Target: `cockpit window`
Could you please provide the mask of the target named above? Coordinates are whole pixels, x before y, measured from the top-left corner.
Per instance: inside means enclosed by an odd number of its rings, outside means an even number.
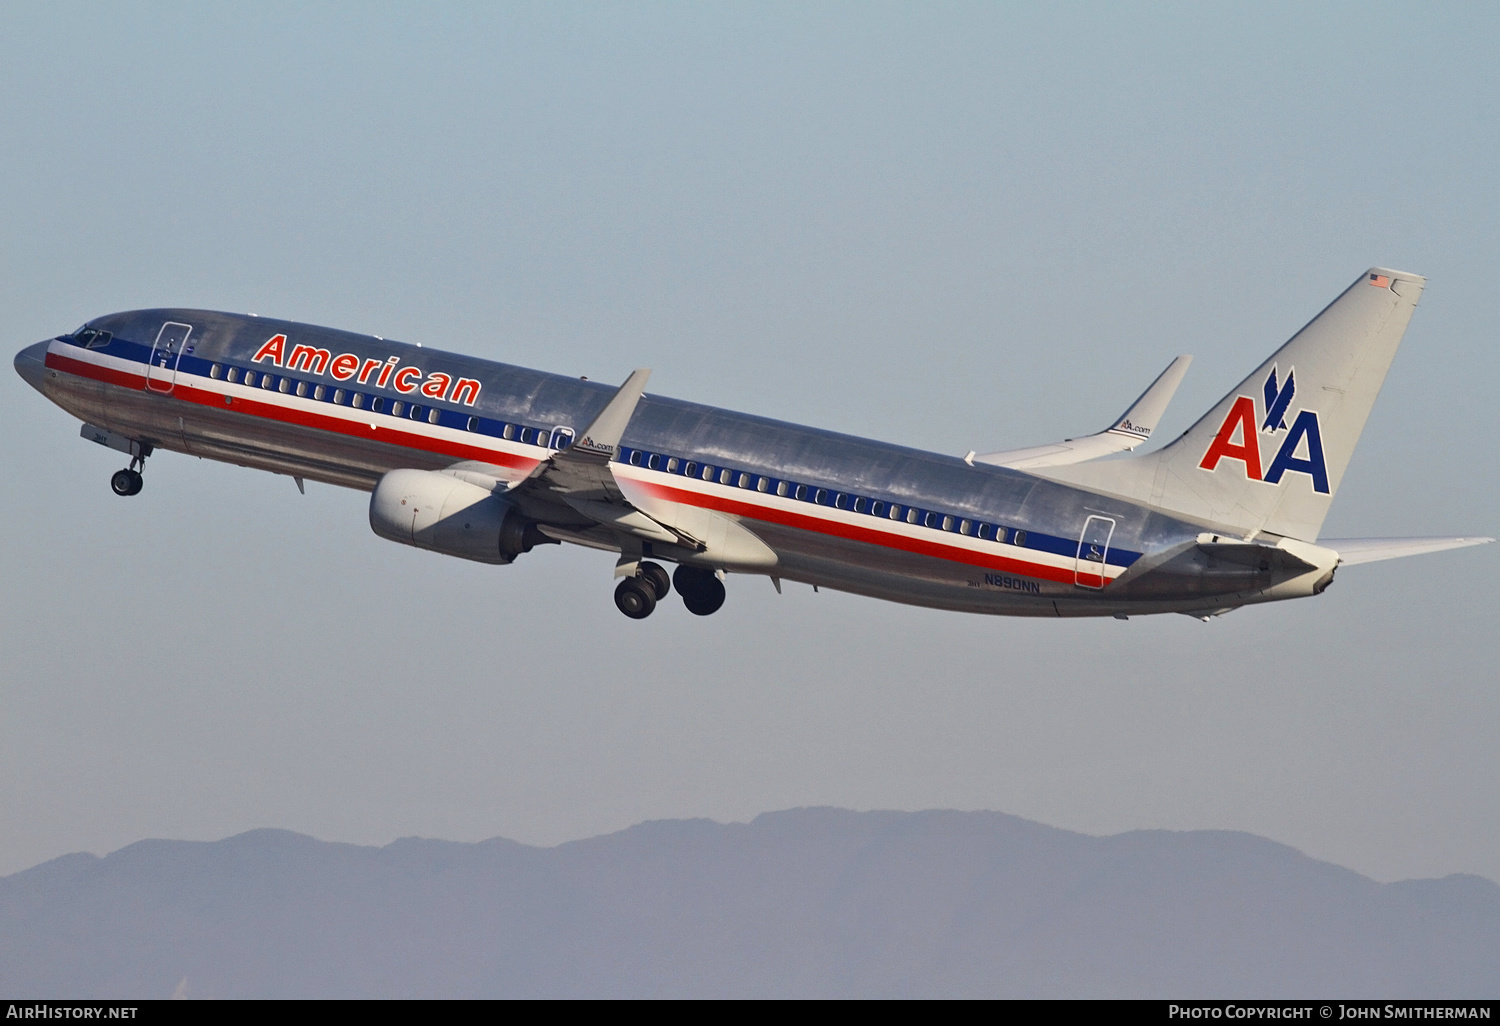
[[[77,330],[72,337],[77,345],[92,349],[107,346],[112,337],[112,333],[84,327]]]

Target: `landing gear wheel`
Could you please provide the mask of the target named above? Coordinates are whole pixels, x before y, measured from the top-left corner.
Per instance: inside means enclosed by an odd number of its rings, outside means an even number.
[[[114,493],[120,496],[131,496],[139,493],[143,487],[143,479],[140,473],[132,469],[122,469],[112,475],[110,484]]]
[[[689,612],[699,616],[711,615],[722,607],[726,596],[724,585],[712,571],[690,566],[680,565],[674,573],[673,582]]]
[[[615,602],[620,611],[632,619],[643,619],[651,614],[656,606],[656,597],[651,584],[637,577],[630,577],[622,580],[615,590]]]
[[[657,601],[664,600],[671,590],[671,581],[665,569],[661,566],[653,562],[640,562],[636,573],[639,578],[648,582],[652,589]]]

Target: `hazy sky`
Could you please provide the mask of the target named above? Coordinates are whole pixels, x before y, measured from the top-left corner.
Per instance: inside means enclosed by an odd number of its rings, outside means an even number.
[[[1042,443],[1104,427],[1179,352],[1197,357],[1161,432],[1174,436],[1372,263],[1412,270],[1431,280],[1327,522],[1326,536],[1500,533],[1494,403],[1500,258],[1500,10],[1493,5],[821,5],[84,5],[0,5],[0,307],[8,353],[114,310],[175,304],[276,314],[608,381],[651,365],[653,391],[954,453]],[[1248,829],[1384,879],[1465,871],[1500,879],[1500,546],[1345,569],[1324,597],[1236,612],[1208,625],[1181,616],[1056,623],[933,612],[735,576],[723,611],[699,620],[672,600],[643,623],[615,611],[609,554],[552,547],[498,569],[391,545],[369,532],[365,495],[165,453],[150,460],[141,496],[117,499],[106,482],[122,459],[77,437],[78,424],[7,372],[0,384],[0,427],[8,441],[0,561],[0,874],[73,850],[108,851],[146,836],[210,839],[265,825],[367,844],[409,835],[554,843],[664,816],[739,819],[790,806],[996,809],[1095,834],[1147,827]]]

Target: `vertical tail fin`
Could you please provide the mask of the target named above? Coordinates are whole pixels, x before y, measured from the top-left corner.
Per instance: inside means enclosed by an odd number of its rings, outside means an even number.
[[[1307,541],[1315,540],[1426,281],[1419,275],[1372,267],[1174,443],[1152,454],[1110,462],[1080,464],[1035,471],[1051,479],[1160,508],[1246,536],[1265,532]]]

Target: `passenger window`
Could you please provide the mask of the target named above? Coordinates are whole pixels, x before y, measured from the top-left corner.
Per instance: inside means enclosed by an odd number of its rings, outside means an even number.
[[[898,504],[891,504],[888,515],[890,520],[898,521],[903,519],[903,508]]]
[[[952,532],[955,528],[955,518],[951,516],[943,516],[942,529],[947,532]]]
[[[638,467],[641,466],[642,460],[642,455],[640,451],[633,451],[630,453],[629,460],[630,465]]]
[[[805,500],[807,495],[807,489],[805,485],[798,484],[794,490],[793,497],[798,500]]]
[[[885,503],[877,500],[872,502],[870,506],[870,513],[874,516],[880,517],[885,515],[886,507]]]
[[[670,473],[677,473],[679,466],[679,461],[675,458],[669,458],[667,462],[667,471]]]
[[[866,512],[867,504],[867,500],[863,497],[856,497],[853,504],[853,510],[857,513],[862,513]]]
[[[276,380],[274,376],[266,374],[261,377],[261,385],[262,389],[271,389],[274,385]]]
[[[314,387],[314,396],[315,400],[321,401],[325,400],[327,393],[327,388],[323,385],[320,384]]]
[[[508,423],[503,426],[502,437],[506,440],[514,440],[515,434],[513,425]]]
[[[308,384],[305,382],[298,382],[296,389],[296,393],[298,397],[306,397],[308,393]]]
[[[731,484],[734,476],[733,471],[726,469],[721,471],[719,478],[719,483],[726,485]]]
[[[341,389],[336,389],[333,394],[333,401],[335,404],[342,405],[345,403],[346,395],[345,391]]]
[[[704,466],[702,473],[702,479],[706,481],[711,481],[714,476],[714,468],[710,466]]]
[[[977,535],[981,540],[990,540],[993,535],[993,529],[991,524],[981,523],[978,528]]]
[[[781,481],[777,484],[776,495],[780,497],[786,497],[790,489],[789,483],[785,481]]]
[[[240,373],[238,368],[232,367],[228,369],[227,380],[231,383],[236,383],[239,379]]]
[[[411,420],[418,420],[422,419],[423,408],[418,405],[413,405],[408,413]]]
[[[924,525],[930,528],[940,528],[941,516],[935,512],[929,511],[924,518]]]
[[[403,402],[399,400],[392,401],[391,411],[391,415],[398,417],[402,416],[405,406]]]
[[[915,508],[909,508],[907,514],[906,519],[909,524],[918,524],[922,512]]]
[[[429,424],[439,424],[440,420],[440,411],[436,408],[429,409],[428,420]]]
[[[220,379],[222,374],[222,366],[216,363],[211,366],[210,375],[211,379]]]
[[[658,454],[651,454],[647,461],[647,468],[653,470],[660,470],[661,458]]]
[[[365,403],[365,398],[364,394],[355,392],[353,395],[352,400],[352,406],[355,408],[363,408]]]
[[[763,476],[759,477],[756,487],[758,491],[764,493],[768,492],[770,483],[770,479]]]
[[[834,506],[841,510],[846,509],[848,505],[848,498],[846,494],[842,493],[838,493],[835,497],[834,502]]]
[[[994,540],[1001,543],[1005,542],[1006,538],[1006,528],[997,525],[994,529]]]
[[[1013,544],[1020,546],[1026,546],[1027,534],[1024,530],[1017,530],[1014,534],[1014,539]]]
[[[972,535],[973,524],[969,520],[965,519],[960,523],[959,532],[964,535]]]
[[[279,391],[284,394],[290,393],[292,389],[292,383],[291,379],[283,377],[280,381],[279,386]]]
[[[750,488],[753,482],[753,476],[747,473],[741,473],[739,477],[739,488],[746,489]]]
[[[467,419],[466,426],[466,430],[470,432],[476,431],[478,426],[478,417],[470,415]]]
[[[695,462],[689,461],[684,468],[684,472],[686,476],[693,477],[697,477],[698,466]]]
[[[385,402],[384,397],[377,396],[371,398],[370,405],[370,409],[374,412],[383,412]]]

